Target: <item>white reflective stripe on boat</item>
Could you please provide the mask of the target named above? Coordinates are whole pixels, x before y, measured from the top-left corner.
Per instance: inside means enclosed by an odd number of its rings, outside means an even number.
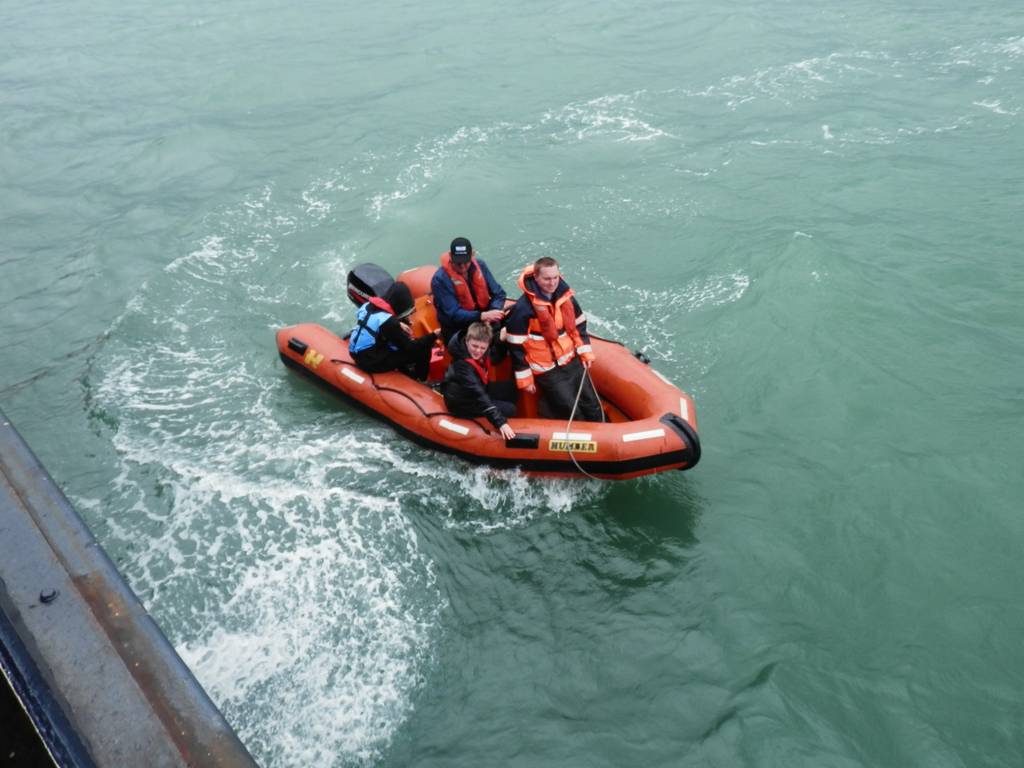
[[[658,371],[652,368],[651,370],[663,381],[671,386],[675,386],[672,382]]]
[[[572,433],[556,432],[552,434],[552,439],[557,440],[584,441],[590,441],[592,437],[591,433]]]
[[[467,435],[469,432],[469,428],[464,426],[453,423],[445,419],[440,419],[439,425],[444,428],[461,435]]]
[[[688,423],[690,420],[688,408],[688,404],[684,398],[680,398],[680,414]]]
[[[355,373],[348,368],[344,366],[341,370],[341,374],[354,381],[360,384],[364,382],[365,378]]]
[[[658,429],[634,433],[628,433],[623,435],[622,438],[623,442],[630,442],[656,438],[665,436],[664,429]]]

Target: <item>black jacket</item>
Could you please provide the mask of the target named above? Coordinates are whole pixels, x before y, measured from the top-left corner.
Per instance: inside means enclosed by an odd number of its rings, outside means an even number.
[[[397,313],[388,317],[381,326],[374,345],[353,356],[357,365],[364,370],[371,372],[394,370],[396,366],[396,356],[409,361],[419,360],[424,354],[426,362],[422,363],[424,377],[429,355],[423,348],[432,346],[438,335],[433,334],[415,339],[411,339],[398,316],[413,309],[414,303],[410,290],[404,283],[395,282],[385,294],[384,298]]]
[[[470,356],[464,340],[464,332],[460,331],[451,338],[448,349],[453,359],[446,372],[441,389],[446,405],[452,414],[465,418],[486,417],[494,427],[499,428],[508,421],[491,400],[486,387],[478,373],[468,360]]]
[[[379,335],[374,346],[352,356],[357,365],[364,370],[374,372],[394,369],[394,359],[397,354],[403,353],[410,359],[421,352],[423,346],[432,346],[437,337],[433,334],[415,339],[410,338],[397,317],[391,316],[381,325]]]

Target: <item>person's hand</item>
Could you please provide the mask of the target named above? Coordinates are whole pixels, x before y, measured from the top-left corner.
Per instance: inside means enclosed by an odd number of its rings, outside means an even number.
[[[590,369],[594,361],[590,360],[581,359],[581,362],[584,369]]]
[[[515,437],[515,432],[511,427],[506,421],[499,429],[500,432],[503,438],[507,440],[511,439]]]
[[[525,392],[531,395],[536,394],[536,388],[535,384],[531,384],[524,388]]]
[[[491,323],[499,322],[503,319],[504,315],[503,311],[498,309],[492,309],[481,312],[480,317],[481,321]]]

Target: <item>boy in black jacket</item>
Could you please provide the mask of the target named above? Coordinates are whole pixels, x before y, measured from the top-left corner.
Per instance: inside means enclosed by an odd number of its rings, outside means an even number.
[[[453,359],[445,375],[441,390],[446,404],[452,414],[469,419],[484,415],[506,440],[515,437],[515,433],[506,420],[515,415],[516,388],[512,381],[492,382],[491,378],[489,349],[493,333],[489,324],[475,321],[466,330],[455,334],[449,342],[448,349]]]

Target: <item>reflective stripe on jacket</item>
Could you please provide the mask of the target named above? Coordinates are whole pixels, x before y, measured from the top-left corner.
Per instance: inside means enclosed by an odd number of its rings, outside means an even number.
[[[518,347],[523,351],[521,355],[512,354],[514,361],[522,360],[522,364],[513,364],[517,387],[525,389],[533,384],[534,375],[540,375],[560,366],[567,365],[578,354],[583,361],[593,360],[591,345],[580,333],[579,326],[585,323],[585,316],[576,314],[572,289],[562,280],[550,301],[540,296],[533,278],[533,266],[529,265],[519,278],[519,285],[524,294],[515,308],[507,326],[507,342],[513,351]],[[520,315],[523,299],[527,300],[532,311],[523,329]]]

